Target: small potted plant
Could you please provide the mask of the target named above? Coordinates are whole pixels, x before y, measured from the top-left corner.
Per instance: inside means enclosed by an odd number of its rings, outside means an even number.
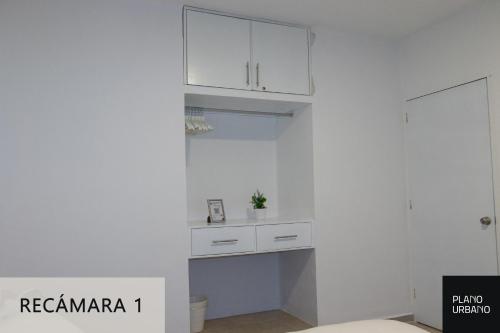
[[[253,206],[255,214],[257,220],[262,220],[266,218],[267,207],[266,207],[265,203],[267,202],[267,198],[265,197],[263,193],[258,190],[253,194],[253,195],[251,199],[251,203]]]

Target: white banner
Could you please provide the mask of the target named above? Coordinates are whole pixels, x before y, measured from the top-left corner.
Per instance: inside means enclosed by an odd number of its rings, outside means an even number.
[[[165,278],[0,278],[0,332],[5,333],[60,333],[108,333],[112,332],[129,333],[165,333]]]

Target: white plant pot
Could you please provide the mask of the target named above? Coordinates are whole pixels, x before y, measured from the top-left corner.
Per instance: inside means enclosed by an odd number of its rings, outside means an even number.
[[[262,208],[264,209],[254,209],[255,213],[255,216],[257,220],[265,220],[266,218],[267,212],[267,208]]]

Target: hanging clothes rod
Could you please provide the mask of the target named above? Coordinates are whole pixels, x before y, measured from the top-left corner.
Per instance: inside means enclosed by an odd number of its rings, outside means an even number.
[[[293,112],[289,112],[281,113],[275,112],[253,111],[241,110],[229,109],[225,109],[197,107],[186,107],[186,111],[201,111],[211,113],[233,113],[245,115],[260,116],[264,116],[287,117],[293,117]]]

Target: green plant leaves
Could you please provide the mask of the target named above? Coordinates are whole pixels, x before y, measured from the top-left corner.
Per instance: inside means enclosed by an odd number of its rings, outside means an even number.
[[[261,192],[257,189],[257,191],[252,195],[251,202],[253,206],[254,209],[264,209],[266,208],[265,203],[267,202],[267,198],[263,195],[265,194]]]

